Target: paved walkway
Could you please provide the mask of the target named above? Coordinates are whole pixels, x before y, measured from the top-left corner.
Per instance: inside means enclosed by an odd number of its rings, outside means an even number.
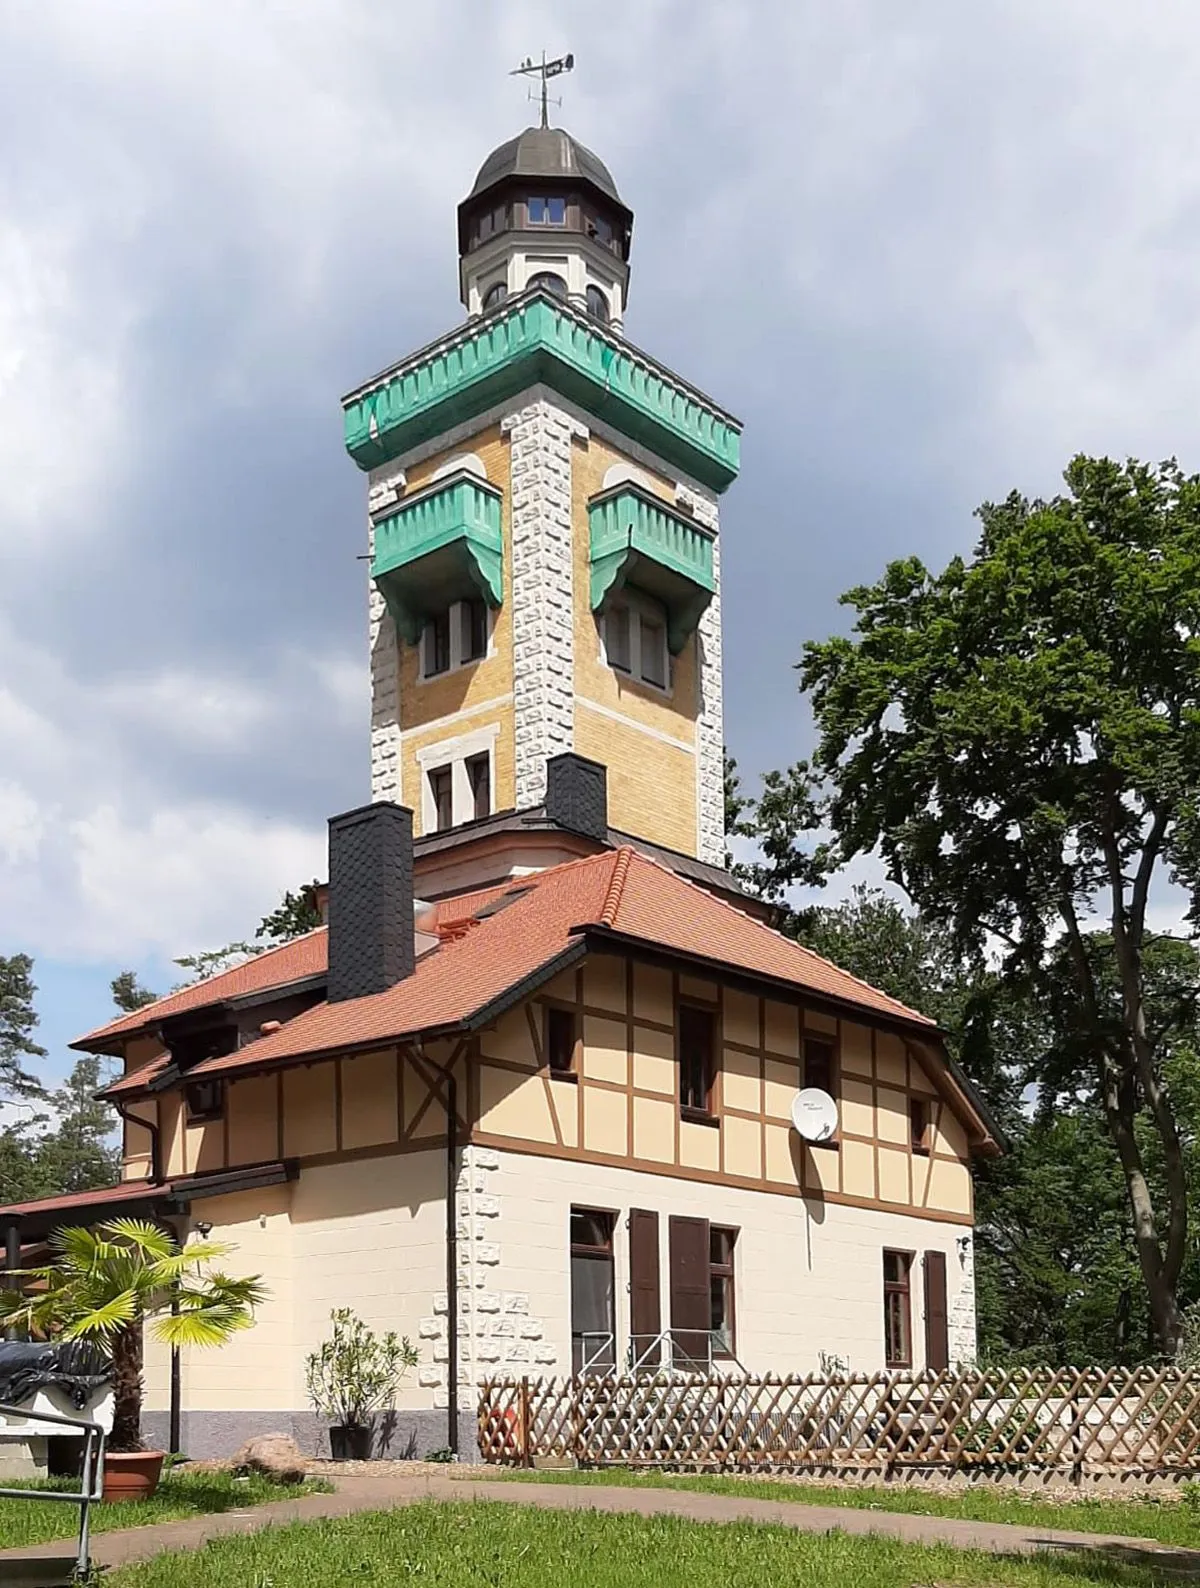
[[[1200,1576],[1200,1551],[1122,1537],[943,1518],[684,1491],[508,1482],[487,1479],[400,1473],[335,1478],[335,1492],[268,1504],[251,1509],[96,1535],[92,1556],[98,1564],[114,1567],[172,1550],[194,1550],[211,1538],[248,1533],[270,1525],[388,1509],[425,1500],[456,1501],[479,1499],[558,1510],[594,1510],[618,1514],[667,1515],[705,1522],[759,1521],[785,1525],[800,1531],[821,1533],[837,1529],[853,1534],[877,1534],[917,1543],[938,1543],[999,1553],[1027,1554],[1046,1549],[1068,1551],[1099,1550],[1126,1561],[1157,1565],[1174,1573]],[[62,1540],[35,1548],[0,1553],[0,1582],[6,1557],[62,1555]]]

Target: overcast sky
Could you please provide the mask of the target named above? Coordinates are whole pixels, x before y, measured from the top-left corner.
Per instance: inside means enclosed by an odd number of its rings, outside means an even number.
[[[804,642],[842,624],[837,594],[913,551],[938,565],[974,541],[973,507],[1013,488],[1049,494],[1074,450],[1179,458],[1200,470],[1200,10],[1189,0],[819,0],[481,4],[476,0],[0,0],[0,951],[35,954],[45,1039],[53,1049],[108,1014],[108,978],[128,964],[164,988],[173,956],[246,934],[286,888],[324,871],[324,817],[368,795],[363,480],[341,449],[339,395],[458,321],[454,210],[487,152],[532,119],[523,83],[505,72],[528,52],[576,52],[558,120],[605,159],[636,216],[628,336],[744,418],[743,473],[723,506],[727,740],[751,774],[808,750],[807,724],[791,668]]]

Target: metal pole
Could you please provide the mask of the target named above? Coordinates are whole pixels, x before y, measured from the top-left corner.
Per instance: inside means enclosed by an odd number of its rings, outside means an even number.
[[[446,1237],[446,1268],[448,1347],[447,1379],[448,1399],[448,1448],[456,1457],[459,1453],[458,1405],[458,1370],[457,1227],[457,1088],[453,1069],[447,1072]]]
[[[18,1281],[11,1277],[21,1267],[20,1248],[20,1233],[19,1224],[15,1221],[9,1221],[5,1227],[5,1265],[7,1277],[6,1284],[9,1288],[18,1288]],[[5,1331],[5,1339],[14,1340],[19,1338],[18,1331],[14,1325],[10,1325]]]

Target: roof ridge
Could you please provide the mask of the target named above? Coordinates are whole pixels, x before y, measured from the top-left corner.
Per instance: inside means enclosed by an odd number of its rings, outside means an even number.
[[[613,927],[620,904],[632,856],[634,852],[632,846],[622,845],[617,852],[612,873],[600,917],[600,924],[606,927]]]
[[[665,866],[655,858],[640,851],[633,851],[641,862],[655,867],[687,887],[696,889],[722,908],[768,933],[787,946],[828,967],[841,976],[879,997],[885,998],[898,1009],[937,1029],[936,1021],[867,981],[765,922],[756,919],[727,900]]]

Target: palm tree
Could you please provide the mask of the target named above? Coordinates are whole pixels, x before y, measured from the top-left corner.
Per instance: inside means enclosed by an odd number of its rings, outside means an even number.
[[[113,1372],[114,1417],[110,1448],[117,1452],[141,1450],[140,1419],[142,1398],[143,1326],[148,1320],[154,1337],[171,1347],[208,1347],[223,1344],[235,1333],[254,1324],[254,1310],[268,1295],[258,1276],[236,1279],[210,1270],[208,1265],[232,1250],[227,1244],[202,1241],[181,1247],[172,1233],[150,1222],[117,1218],[92,1228],[71,1227],[58,1230],[50,1239],[55,1260],[44,1267],[22,1271],[23,1290],[0,1292],[0,1322],[25,1329],[42,1338],[102,1340],[109,1348]]]

